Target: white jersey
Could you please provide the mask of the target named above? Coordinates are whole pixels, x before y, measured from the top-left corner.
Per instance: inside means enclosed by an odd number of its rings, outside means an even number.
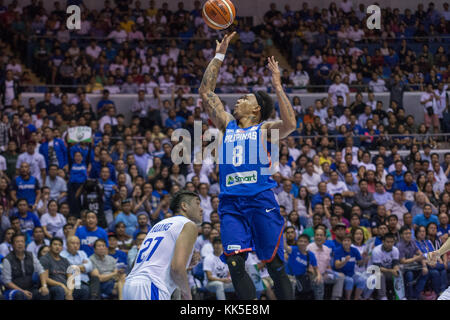
[[[169,298],[177,287],[170,275],[170,268],[175,248],[176,242],[185,224],[192,221],[183,216],[174,216],[163,220],[153,226],[142,243],[136,259],[134,267],[126,279],[126,282],[134,282],[136,281],[146,283],[149,287],[151,282],[153,284]],[[191,252],[186,268],[190,262],[193,252]]]

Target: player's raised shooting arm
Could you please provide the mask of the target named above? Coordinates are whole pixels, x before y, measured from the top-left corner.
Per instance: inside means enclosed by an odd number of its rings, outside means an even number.
[[[216,85],[218,74],[223,61],[215,57],[210,62],[205,72],[199,89],[199,93],[206,111],[217,128],[223,130],[232,117],[229,113],[225,112],[223,105],[218,97],[214,92]],[[224,56],[227,50],[230,40],[234,37],[235,33],[234,31],[231,35],[226,35],[221,42],[216,41],[217,44],[216,49],[216,54],[220,54]]]
[[[283,88],[281,84],[281,80],[280,73],[278,66],[278,62],[272,57],[268,57],[268,66],[272,73],[272,83],[276,93],[280,109],[280,116],[281,120],[275,121],[266,122],[262,127],[264,129],[268,129],[268,136],[270,136],[270,129],[279,129],[279,138],[282,139],[286,137],[295,130],[297,125],[296,120],[295,114],[291,103],[289,99],[285,93]]]
[[[170,273],[172,278],[176,285],[180,288],[182,296],[186,301],[192,299],[187,275],[186,268],[191,251],[192,252],[198,233],[198,228],[194,223],[188,222],[184,226],[176,242],[175,247],[174,254],[172,259]]]

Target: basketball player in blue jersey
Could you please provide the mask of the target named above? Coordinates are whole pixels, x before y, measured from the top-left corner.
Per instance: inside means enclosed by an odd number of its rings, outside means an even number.
[[[271,139],[271,130],[277,130],[280,139],[288,136],[296,127],[296,120],[292,106],[282,87],[278,62],[272,57],[268,59],[268,67],[272,73],[272,84],[278,99],[281,121],[266,121],[274,109],[272,100],[266,92],[260,91],[246,95],[238,99],[232,115],[224,111],[224,107],[218,97],[214,92],[219,71],[230,41],[236,33],[230,35],[226,35],[221,42],[217,42],[215,58],[210,62],[205,72],[199,91],[205,108],[214,124],[224,135],[219,150],[221,160],[219,164],[220,196],[219,211],[221,226],[221,235],[224,251],[222,258],[228,265],[234,287],[240,299],[256,299],[256,291],[252,280],[245,270],[245,262],[248,252],[255,251],[259,259],[267,264],[269,273],[274,282],[276,297],[282,300],[293,299],[292,287],[285,272],[284,262],[283,237],[284,220],[280,213],[279,206],[271,189],[276,186],[267,169],[271,166],[269,150],[266,145]],[[259,159],[253,157],[265,152],[269,161],[265,164]]]
[[[197,224],[202,221],[202,213],[199,196],[195,193],[187,191],[180,191],[174,195],[169,208],[176,214],[174,216],[163,220],[153,226],[142,243],[138,253],[132,270],[126,278],[123,293],[124,300],[170,300],[173,292],[177,287],[180,289],[182,298],[186,300],[192,299],[186,270],[193,254],[194,245],[198,235]]]

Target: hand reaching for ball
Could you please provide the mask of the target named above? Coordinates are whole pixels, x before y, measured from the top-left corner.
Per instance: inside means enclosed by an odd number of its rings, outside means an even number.
[[[272,74],[272,83],[275,89],[276,87],[280,88],[282,87],[281,82],[281,76],[278,64],[278,60],[277,62],[273,56],[272,57],[268,57],[268,68],[271,70]]]
[[[216,53],[225,54],[227,50],[229,44],[232,38],[235,36],[236,32],[233,32],[233,33],[225,35],[221,42],[220,43],[217,39],[216,42]]]

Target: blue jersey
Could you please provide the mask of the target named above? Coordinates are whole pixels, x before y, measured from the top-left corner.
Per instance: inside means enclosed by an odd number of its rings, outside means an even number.
[[[15,180],[14,181],[13,189],[17,191],[16,195],[17,199],[23,198],[26,199],[29,205],[34,205],[36,198],[36,190],[40,189],[39,188],[39,184],[38,181],[35,177],[31,176],[30,176],[28,180],[23,179],[21,176],[17,176]]]
[[[354,275],[355,271],[355,266],[356,262],[360,261],[362,258],[357,248],[352,247],[351,246],[350,251],[345,251],[343,247],[341,246],[334,251],[332,265],[334,270],[340,272],[344,273],[347,276],[351,277]],[[344,261],[346,256],[350,256],[350,258],[348,262],[342,267],[340,269],[336,268],[335,263],[337,260]]]
[[[438,230],[436,235],[439,237],[443,236],[445,234],[450,234],[450,224],[446,226],[440,225],[438,226]]]
[[[86,256],[91,256],[94,252],[94,247],[93,249],[94,244],[97,239],[102,239],[106,241],[107,246],[109,246],[107,233],[106,232],[103,228],[99,227],[94,231],[89,231],[85,226],[81,226],[79,227],[78,227],[75,234],[80,240],[80,250],[82,250],[88,255]]]
[[[83,163],[80,164],[74,163],[71,168],[70,171],[70,176],[69,183],[84,183],[87,179],[87,168],[85,164]]]
[[[114,186],[116,186],[116,185],[113,181],[109,179],[106,181],[104,181],[100,179],[99,182],[102,186],[104,190],[104,194],[103,198],[104,202],[104,210],[108,210],[112,209],[112,197],[115,193]]]
[[[21,232],[25,234],[26,236],[26,245],[27,245],[31,242],[32,238],[33,231],[35,227],[41,227],[41,224],[39,219],[37,215],[32,212],[28,211],[25,217],[22,217],[19,212],[12,213],[12,217],[18,217],[20,221],[20,226]]]
[[[301,253],[297,246],[291,246],[292,250],[286,265],[286,272],[291,275],[302,275],[307,272],[308,258],[307,256]],[[309,254],[309,264],[314,267],[318,266],[317,265],[317,261],[313,252],[307,251],[308,256]]]
[[[276,182],[271,177],[270,169],[272,164],[270,154],[271,151],[276,152],[279,150],[271,150],[270,145],[263,137],[261,129],[262,123],[248,128],[240,128],[235,120],[228,122],[219,152],[219,169],[220,189],[221,195],[242,196],[251,196],[272,188],[276,187]]]

